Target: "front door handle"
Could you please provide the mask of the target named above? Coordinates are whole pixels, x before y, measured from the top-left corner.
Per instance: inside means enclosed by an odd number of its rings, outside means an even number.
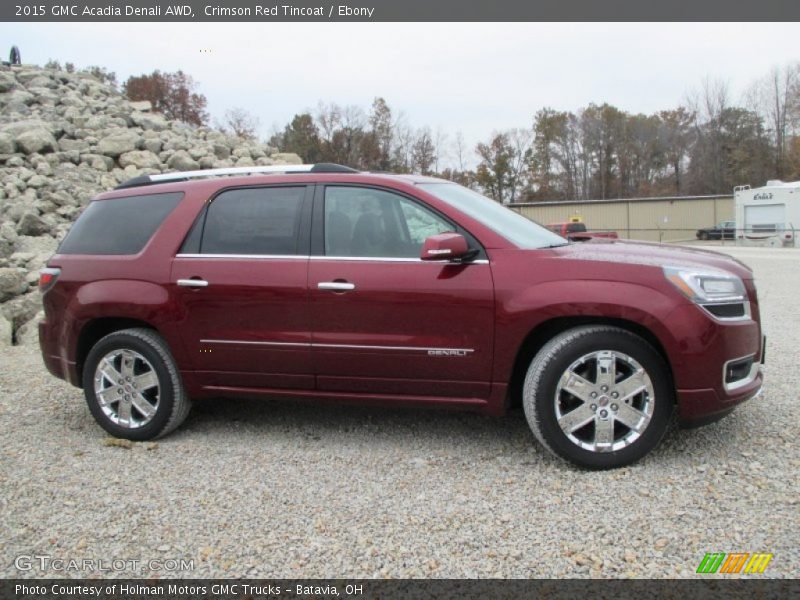
[[[318,282],[318,289],[322,290],[337,291],[350,291],[355,289],[355,284],[347,282],[334,281],[332,282]]]
[[[177,285],[183,287],[206,287],[209,285],[208,281],[200,279],[177,279]]]

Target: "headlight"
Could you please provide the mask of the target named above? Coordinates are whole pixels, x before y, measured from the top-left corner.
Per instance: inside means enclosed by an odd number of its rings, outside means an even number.
[[[664,267],[663,270],[666,278],[689,299],[699,304],[713,303],[744,302],[747,298],[746,290],[743,283],[739,277],[722,271],[699,269],[687,269],[671,267]]]

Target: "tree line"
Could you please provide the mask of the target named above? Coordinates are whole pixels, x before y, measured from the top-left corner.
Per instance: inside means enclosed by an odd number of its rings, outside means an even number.
[[[800,62],[771,72],[751,85],[740,102],[734,102],[727,84],[709,79],[680,106],[650,114],[633,114],[607,103],[593,104],[573,112],[544,107],[533,115],[531,126],[495,132],[471,150],[459,132],[452,138],[439,129],[410,127],[402,115],[397,116],[383,98],[376,98],[368,110],[322,103],[314,110],[300,113],[268,140],[283,151],[295,152],[308,162],[336,162],[367,170],[414,173],[444,177],[477,188],[500,202],[552,201],[730,193],[739,184],[764,185],[768,179],[800,180]]]
[[[273,131],[266,142],[284,152],[296,152],[306,163],[333,162],[364,170],[440,176],[480,190],[500,202],[552,201],[730,193],[739,184],[763,185],[768,179],[800,180],[800,61],[775,69],[751,85],[737,102],[726,83],[708,79],[679,106],[649,114],[633,114],[607,103],[592,104],[574,111],[543,108],[534,113],[530,125],[497,132],[470,148],[459,131],[451,135],[439,128],[412,126],[405,115],[392,109],[385,99],[377,96],[368,108],[321,102],[314,108],[296,114],[291,121]],[[127,79],[121,89],[131,100],[148,100],[167,117],[198,125],[210,125],[206,99],[189,74],[154,72]],[[213,126],[242,138],[257,139],[260,127],[257,117],[240,108],[232,108]],[[97,67],[89,68],[99,77],[116,86],[115,75]]]

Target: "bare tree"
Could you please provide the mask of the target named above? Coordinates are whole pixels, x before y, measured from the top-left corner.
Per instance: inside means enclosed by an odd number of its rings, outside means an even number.
[[[436,148],[433,135],[428,127],[419,129],[412,146],[412,158],[414,170],[423,175],[430,175],[437,160],[436,153]]]
[[[331,143],[333,138],[334,133],[341,125],[341,108],[335,103],[326,104],[320,101],[317,106],[315,117],[316,122],[320,132],[321,138],[324,142]]]
[[[225,111],[224,122],[218,128],[227,133],[229,133],[241,139],[252,140],[256,138],[260,126],[260,122],[258,118],[242,108],[236,107]]]
[[[433,138],[434,152],[434,158],[433,173],[440,173],[440,162],[446,159],[446,153],[447,133],[443,130],[441,126],[438,126]]]
[[[703,80],[700,90],[691,91],[687,97],[687,104],[690,111],[695,115],[694,126],[695,143],[690,166],[693,179],[692,183],[693,191],[701,193],[718,193],[724,186],[725,157],[722,144],[723,138],[723,116],[730,105],[730,95],[728,82],[707,77]]]
[[[507,138],[512,149],[512,153],[510,163],[510,195],[509,202],[514,203],[522,191],[529,185],[534,133],[532,129],[515,128],[507,131]]]
[[[197,84],[191,76],[179,70],[174,73],[163,73],[157,70],[150,75],[132,76],[124,84],[123,91],[129,99],[135,101],[144,100],[151,101],[154,111],[163,113],[167,118],[197,125],[204,125],[208,120],[208,115],[206,111],[207,100],[205,96],[195,91]],[[116,82],[116,76],[98,67],[90,67],[86,69],[102,81],[109,81],[110,76]]]
[[[405,114],[401,112],[398,116],[393,125],[394,133],[393,139],[392,160],[394,168],[401,172],[407,172],[413,169],[412,162],[412,158],[414,139],[414,133],[413,128],[409,125]]]
[[[453,143],[453,152],[457,167],[459,172],[463,172],[466,170],[465,163],[467,151],[466,145],[462,131],[457,131]]]
[[[786,175],[788,167],[787,162],[788,148],[794,128],[794,122],[797,118],[797,93],[800,86],[800,62],[795,62],[780,68],[774,67],[768,75],[753,83],[746,93],[745,100],[748,106],[764,118],[773,137],[775,170],[775,175],[780,178]]]

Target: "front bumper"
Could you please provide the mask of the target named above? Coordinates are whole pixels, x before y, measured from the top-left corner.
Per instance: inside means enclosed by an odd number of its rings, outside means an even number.
[[[766,336],[761,336],[761,342],[759,352],[752,355],[753,363],[748,376],[733,383],[725,383],[726,368],[733,360],[727,361],[723,367],[722,377],[723,381],[721,388],[677,390],[680,426],[688,428],[696,427],[712,423],[724,417],[734,410],[740,404],[758,397],[762,394],[763,378],[763,371],[761,366],[765,364],[766,350]]]
[[[730,320],[714,318],[697,305],[683,305],[670,314],[671,333],[676,344],[670,353],[677,399],[679,422],[685,426],[695,426],[715,421],[729,413],[738,405],[757,396],[760,392],[763,382],[763,365],[765,344],[760,325],[760,317],[757,303],[751,303],[751,318]],[[752,368],[746,371],[745,359],[752,359]]]
[[[724,417],[734,410],[737,406],[747,401],[758,397],[762,394],[763,375],[760,369],[754,380],[746,386],[738,389],[736,394],[721,396],[715,389],[687,390],[678,390],[679,420],[681,427],[692,428],[712,423]]]

